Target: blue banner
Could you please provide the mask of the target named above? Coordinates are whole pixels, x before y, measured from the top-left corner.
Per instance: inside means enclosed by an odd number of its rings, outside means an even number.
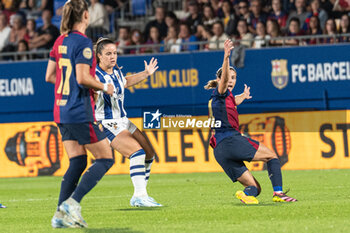
[[[244,102],[240,107],[240,113],[248,113],[278,111],[303,110],[350,109],[350,45],[337,45],[333,46],[318,46],[287,48],[269,48],[257,50],[246,50],[245,66],[237,70],[237,81],[233,94],[239,94],[244,90],[244,83],[251,87],[251,94],[253,98]],[[204,111],[198,111],[198,115],[207,114],[206,106],[211,93],[203,88],[208,81],[215,78],[215,73],[222,63],[223,52],[204,52],[173,54],[154,54],[153,56],[158,59],[159,68],[155,74],[135,86],[128,88],[125,98],[126,108],[129,117],[140,117],[142,108],[173,107],[198,108]],[[53,85],[45,82],[46,61],[36,62],[6,63],[0,64],[0,103],[2,107],[0,111],[0,122],[53,121],[52,111],[54,98]],[[123,67],[122,72],[127,75],[144,70],[144,60],[149,61],[152,55],[145,56],[128,56],[118,57],[118,65]]]

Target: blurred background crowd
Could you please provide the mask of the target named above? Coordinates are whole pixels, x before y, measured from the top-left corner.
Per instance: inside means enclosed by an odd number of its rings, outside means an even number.
[[[182,1],[174,0],[154,1],[148,0],[89,0],[90,24],[86,34],[94,41],[103,36],[110,37],[116,41],[120,54],[134,54],[158,52],[169,52],[174,53],[185,51],[221,49],[223,43],[217,43],[231,37],[236,44],[249,48],[256,48],[285,45],[294,46],[330,43],[343,43],[350,42],[350,25],[349,21],[350,11],[350,0],[187,0]],[[60,33],[59,28],[63,6],[66,0],[1,0],[0,7],[0,53],[10,52],[37,51],[45,51],[49,50]],[[25,60],[29,57],[25,54],[20,56],[15,60]],[[311,34],[312,37],[299,37]]]

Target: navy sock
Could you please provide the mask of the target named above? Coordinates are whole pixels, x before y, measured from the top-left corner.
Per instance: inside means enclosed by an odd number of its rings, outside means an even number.
[[[273,188],[275,192],[282,191],[283,191],[282,186],[282,181],[281,166],[279,160],[280,159],[274,158],[276,159],[271,159],[271,160],[267,162],[267,166],[269,177],[271,181]]]
[[[258,187],[253,186],[249,186],[244,189],[244,193],[248,196],[254,196],[254,197],[258,196],[259,192],[257,188]]]
[[[111,168],[114,163],[114,159],[97,159],[94,164],[90,166],[83,176],[79,184],[75,190],[72,196],[72,198],[78,202],[80,202],[83,197],[99,182],[107,171]]]
[[[75,189],[77,185],[81,175],[85,169],[87,165],[87,155],[81,155],[70,159],[70,165],[62,179],[60,193],[59,197],[58,206],[60,206],[62,202],[69,198]]]

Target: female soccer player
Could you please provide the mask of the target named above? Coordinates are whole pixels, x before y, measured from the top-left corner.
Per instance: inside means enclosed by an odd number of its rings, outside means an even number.
[[[88,227],[81,215],[81,208],[80,203],[82,199],[98,182],[110,168],[114,163],[111,150],[103,132],[99,128],[94,116],[94,111],[93,90],[102,90],[108,94],[113,94],[114,88],[111,84],[104,84],[94,79],[96,62],[93,55],[92,42],[84,34],[89,22],[88,4],[84,0],[70,0],[65,3],[63,10],[61,25],[61,36],[57,39],[51,52],[46,73],[46,81],[55,84],[54,119],[60,130],[64,146],[70,160],[70,165],[62,180],[58,204],[58,209],[51,221],[52,227],[57,228],[69,227],[73,228],[78,227]],[[81,176],[87,165],[87,154],[86,150],[90,151],[96,159],[94,164],[90,166],[79,182]]]
[[[243,161],[262,161],[267,162],[267,167],[270,179],[274,190],[273,197],[273,201],[278,202],[293,202],[297,200],[287,196],[282,189],[282,178],[280,162],[276,154],[269,149],[263,144],[251,139],[242,136],[239,130],[239,123],[238,118],[237,105],[241,104],[246,99],[250,99],[250,87],[245,86],[244,92],[240,95],[234,97],[232,91],[236,83],[236,72],[234,68],[229,66],[229,57],[234,44],[229,40],[226,40],[224,44],[224,59],[222,67],[216,73],[217,78],[208,82],[205,88],[210,89],[215,88],[215,89],[209,101],[209,110],[211,117],[221,121],[221,128],[214,128],[215,134],[211,137],[210,144],[214,149],[214,156],[225,172],[230,177],[233,182],[239,181],[245,187],[244,191],[237,191],[235,196],[245,204],[258,204],[256,197],[260,194],[261,188],[259,184],[246,167]]]
[[[112,147],[126,157],[130,159],[130,176],[134,186],[134,194],[130,201],[130,206],[155,207],[162,206],[152,198],[148,196],[146,188],[150,173],[151,166],[155,156],[155,153],[148,141],[139,129],[127,118],[124,106],[124,91],[126,87],[132,86],[138,83],[154,73],[158,68],[157,63],[157,59],[152,58],[149,64],[145,62],[145,70],[136,74],[125,77],[117,65],[117,48],[114,42],[107,38],[101,38],[97,41],[96,48],[97,63],[96,72],[97,78],[103,83],[113,83],[115,90],[112,97],[100,91],[97,92],[96,111],[96,119],[102,122],[103,127]]]

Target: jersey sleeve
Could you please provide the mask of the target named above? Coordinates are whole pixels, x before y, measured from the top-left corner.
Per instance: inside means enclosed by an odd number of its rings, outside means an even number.
[[[56,62],[56,46],[57,48],[56,44],[57,43],[55,43],[51,51],[50,50],[49,59],[51,60],[55,62]]]
[[[224,99],[230,95],[230,90],[229,92],[228,88],[224,94],[220,94],[218,91],[218,88],[216,88],[213,93],[213,96],[215,96],[219,98],[224,98]]]
[[[85,38],[78,42],[78,43],[75,60],[76,64],[81,64],[79,63],[86,64],[92,66],[93,62],[93,58],[92,43],[90,39],[86,38]]]
[[[102,83],[106,83],[106,81],[103,75],[98,72],[96,72],[95,78]]]

